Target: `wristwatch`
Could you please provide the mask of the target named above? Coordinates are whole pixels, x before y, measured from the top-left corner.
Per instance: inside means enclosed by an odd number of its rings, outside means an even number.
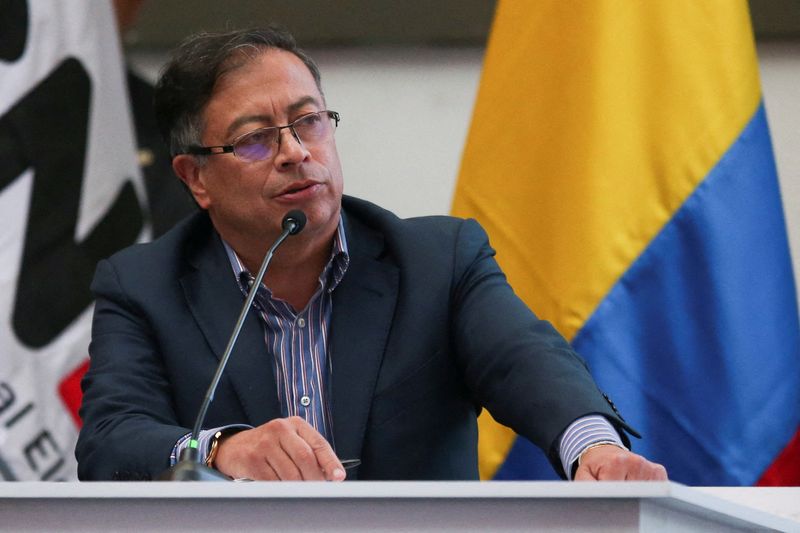
[[[219,430],[214,435],[211,440],[209,451],[206,457],[205,463],[207,467],[213,468],[215,459],[219,449],[220,441],[223,436],[230,435],[232,432],[229,431]]]

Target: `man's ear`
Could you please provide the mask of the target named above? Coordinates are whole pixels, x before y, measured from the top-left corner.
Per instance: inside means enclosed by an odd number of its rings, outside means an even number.
[[[207,192],[201,166],[198,163],[195,157],[187,154],[182,154],[174,157],[172,161],[172,166],[175,173],[185,184],[193,196],[198,205],[203,209],[207,209],[210,205],[210,199]]]

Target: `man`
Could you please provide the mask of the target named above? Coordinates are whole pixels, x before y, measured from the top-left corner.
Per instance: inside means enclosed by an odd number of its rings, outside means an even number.
[[[628,427],[593,382],[581,359],[547,323],[538,320],[514,295],[494,260],[485,234],[476,223],[442,216],[403,220],[367,202],[342,196],[343,179],[333,134],[340,116],[326,107],[317,68],[285,32],[269,29],[196,36],[181,45],[157,85],[156,112],[174,157],[173,168],[203,210],[156,242],[128,249],[99,264],[93,286],[97,298],[91,348],[91,367],[84,381],[83,428],[76,451],[81,479],[148,479],[160,474],[182,448],[251,280],[288,211],[300,208],[308,218],[304,231],[288,239],[276,253],[210,410],[199,447],[210,465],[232,478],[344,480],[343,459],[360,459],[361,465],[347,476],[356,479],[477,479],[477,413],[481,407],[546,450],[556,471],[576,479],[666,479],[664,468],[626,450]]]

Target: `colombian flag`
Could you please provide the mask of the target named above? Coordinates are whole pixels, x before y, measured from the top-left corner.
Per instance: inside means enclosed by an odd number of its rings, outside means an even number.
[[[745,0],[678,0],[643,2],[626,0],[558,1],[499,1],[453,205],[454,215],[476,217],[489,232],[500,263],[519,296],[541,317],[550,321],[586,359],[601,388],[611,396],[629,423],[644,435],[633,450],[665,465],[672,480],[692,485],[800,484],[800,325],[783,213],[760,86],[753,36]],[[480,421],[481,472],[484,478],[532,478],[553,477],[533,446],[483,415]]]

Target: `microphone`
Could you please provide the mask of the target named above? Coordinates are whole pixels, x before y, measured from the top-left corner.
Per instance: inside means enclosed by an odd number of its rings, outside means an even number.
[[[161,475],[159,479],[165,481],[229,481],[228,477],[216,470],[208,467],[203,462],[199,455],[198,444],[199,435],[208,409],[213,398],[217,387],[237,340],[245,319],[275,251],[288,236],[298,234],[305,226],[307,219],[305,214],[299,210],[291,210],[283,217],[281,225],[283,230],[281,234],[269,249],[252,284],[233,330],[208,389],[195,421],[188,446],[181,453],[180,461]]]
[[[290,227],[289,235],[296,235],[304,228],[307,220],[306,215],[301,210],[292,210],[285,215],[282,221],[282,229],[285,230]]]

